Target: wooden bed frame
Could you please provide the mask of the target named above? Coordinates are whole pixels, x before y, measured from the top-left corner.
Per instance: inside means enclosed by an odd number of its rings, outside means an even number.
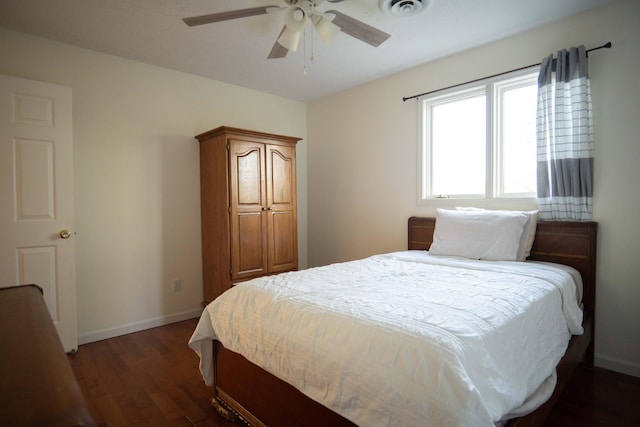
[[[240,355],[224,348],[220,342],[214,340],[214,372],[215,380],[212,404],[220,414],[228,420],[254,426],[304,425],[309,426],[354,426],[355,424],[309,398],[292,386],[250,362]],[[566,222],[544,221],[538,223],[530,260],[546,261],[569,265],[577,269],[583,277],[584,334],[572,337],[567,351],[557,367],[558,381],[555,391],[548,401],[529,415],[509,421],[508,427],[542,426],[577,365],[581,362],[593,367],[594,345],[597,222]],[[432,242],[436,218],[411,217],[408,222],[408,249],[419,250],[428,250]]]

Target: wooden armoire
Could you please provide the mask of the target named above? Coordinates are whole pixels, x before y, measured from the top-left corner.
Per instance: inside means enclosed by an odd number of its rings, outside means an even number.
[[[260,276],[294,270],[298,268],[296,184],[296,144],[300,138],[277,135],[222,126],[196,136],[200,144],[201,197],[204,304],[206,305],[237,282]]]

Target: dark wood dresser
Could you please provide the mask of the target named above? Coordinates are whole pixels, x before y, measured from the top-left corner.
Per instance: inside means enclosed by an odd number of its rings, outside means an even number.
[[[0,288],[0,425],[13,426],[91,426],[95,425],[65,353],[39,287],[32,285]]]

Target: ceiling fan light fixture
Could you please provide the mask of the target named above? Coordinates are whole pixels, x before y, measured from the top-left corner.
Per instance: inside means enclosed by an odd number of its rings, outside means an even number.
[[[300,37],[301,31],[295,31],[291,29],[287,26],[281,35],[277,40],[279,44],[289,50],[289,51],[296,52]]]
[[[307,22],[308,15],[306,10],[303,7],[295,5],[297,6],[292,6],[286,11],[284,20],[287,28],[293,31],[302,32]]]
[[[330,43],[333,38],[340,32],[340,27],[335,24],[329,19],[323,16],[320,16],[317,20],[314,16],[314,26],[316,30],[322,39],[326,44]]]

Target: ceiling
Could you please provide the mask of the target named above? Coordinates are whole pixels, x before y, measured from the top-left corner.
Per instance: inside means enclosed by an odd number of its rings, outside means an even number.
[[[188,73],[300,101],[311,101],[458,52],[522,32],[612,1],[600,0],[423,0],[423,12],[411,17],[389,16],[381,11],[377,0],[345,0],[339,3],[322,3],[319,10],[335,9],[392,35],[388,40],[376,48],[341,32],[327,46],[312,30],[307,32],[297,51],[281,59],[266,59],[283,25],[283,14],[267,14],[194,27],[186,26],[181,18],[260,6],[284,6],[283,0],[0,0],[0,26],[85,48]]]

